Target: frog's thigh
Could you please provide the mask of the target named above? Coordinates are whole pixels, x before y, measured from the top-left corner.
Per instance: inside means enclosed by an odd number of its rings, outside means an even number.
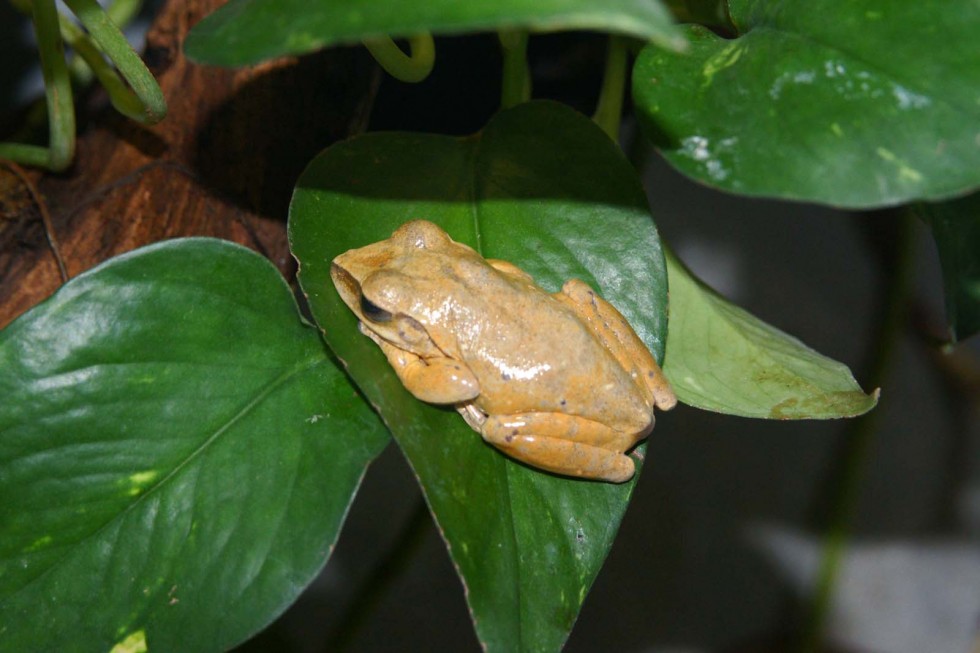
[[[529,413],[517,415],[490,416],[483,425],[482,435],[485,440],[508,455],[536,467],[560,474],[619,483],[631,479],[635,470],[633,461],[621,452],[600,445],[615,447],[623,444],[624,435],[598,422],[559,413]]]
[[[471,400],[479,395],[479,383],[470,370],[463,364],[450,358],[436,358],[422,359],[414,354],[394,346],[379,338],[375,340],[382,350],[402,383],[416,398],[429,403],[444,404],[458,403]]]
[[[666,378],[650,352],[620,312],[585,283],[577,279],[570,279],[563,284],[562,292],[555,295],[585,320],[626,371],[633,371],[641,377],[654,398],[654,404],[663,409],[671,409],[676,403],[676,398]]]

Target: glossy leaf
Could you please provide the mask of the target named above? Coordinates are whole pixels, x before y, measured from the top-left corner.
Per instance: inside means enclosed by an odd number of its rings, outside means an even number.
[[[501,29],[528,29],[536,31],[581,30],[607,31],[653,41],[673,50],[685,48],[683,37],[660,0],[607,0],[601,3],[590,0],[430,0],[423,2],[400,0],[341,0],[313,3],[302,0],[232,0],[192,28],[184,48],[189,57],[202,62],[230,66],[249,64],[284,55],[304,53],[336,44],[350,44],[381,35],[406,37],[425,32],[448,34]]]
[[[953,341],[962,340],[980,331],[980,194],[975,194],[944,203],[918,205],[917,211],[931,226],[938,249],[943,272],[947,317]]]
[[[648,45],[635,64],[633,82],[636,107],[643,127],[669,161],[681,171],[705,183],[737,193],[813,201],[848,207],[869,207],[953,196],[980,184],[980,50],[975,43],[980,27],[980,5],[974,0],[950,0],[941,4],[879,0],[787,2],[783,0],[730,0],[731,15],[739,31],[738,39],[726,40],[698,26],[687,28],[691,49],[683,57]]]
[[[592,121],[560,105],[545,102],[520,105],[497,115],[481,134],[466,138],[400,133],[370,133],[331,147],[314,160],[299,181],[290,211],[290,240],[301,266],[300,281],[328,341],[367,397],[376,405],[413,467],[463,581],[479,639],[489,651],[556,650],[563,644],[615,535],[636,480],[620,485],[561,478],[518,464],[487,445],[454,411],[416,401],[401,385],[376,345],[358,332],[354,316],[341,301],[329,278],[330,261],[342,251],[384,239],[407,220],[424,218],[440,224],[454,238],[477,248],[484,256],[508,260],[529,271],[544,288],[555,292],[567,278],[577,277],[592,285],[621,310],[659,358],[664,350],[666,288],[662,251],[638,179],[613,142]]]
[[[290,290],[270,263],[242,247],[209,238],[165,242],[118,257],[72,280],[48,300],[0,331],[0,648],[12,651],[108,651],[123,641],[125,650],[210,651],[225,650],[261,629],[290,604],[325,563],[366,465],[388,441],[386,432],[329,357],[316,330],[301,322]]]
[[[664,370],[681,402],[707,410],[748,417],[780,419],[834,418],[857,416],[876,406],[878,391],[868,395],[863,392],[846,366],[814,351],[798,340],[765,323],[719,296],[693,276],[669,251],[667,261],[670,283],[671,319]]]

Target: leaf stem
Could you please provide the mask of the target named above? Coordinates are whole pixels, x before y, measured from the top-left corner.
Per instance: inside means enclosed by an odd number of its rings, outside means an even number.
[[[59,13],[59,27],[62,38],[74,51],[68,62],[68,70],[74,90],[87,87],[93,79],[93,67],[85,60],[96,61],[95,65],[100,66],[100,81],[107,87],[123,85],[114,69],[106,63],[97,45],[71,20]],[[46,125],[48,116],[44,98],[32,103],[22,124],[13,137],[13,141],[30,140],[32,134],[42,127]],[[122,27],[131,22],[142,6],[142,0],[117,0],[106,7],[107,14],[114,23]],[[124,94],[130,98],[123,98],[121,93],[109,89],[110,100],[120,112],[129,115],[129,111],[121,108],[137,106],[140,114],[143,106],[128,88],[124,88]],[[9,0],[12,6],[28,16],[32,13],[32,0]],[[25,147],[39,149],[41,157],[47,157],[46,148]],[[113,80],[106,80],[110,75]]]
[[[529,36],[528,31],[510,30],[502,30],[497,33],[502,48],[503,62],[501,100],[501,108],[506,109],[528,101],[531,96],[531,80],[526,55]]]
[[[79,29],[72,21],[59,15],[61,38],[79,55],[69,63],[69,71],[76,86],[84,86],[90,83],[93,73],[109,92],[109,99],[120,113],[139,119],[139,115],[135,116],[129,115],[134,102],[138,113],[142,113],[142,104],[130,90],[125,87],[114,69],[106,63],[101,51],[83,30]],[[130,96],[133,100],[119,102],[119,86],[122,91]]]
[[[413,83],[421,82],[429,76],[434,65],[435,53],[434,41],[431,33],[426,33],[409,38],[410,55],[406,55],[390,37],[385,36],[362,41],[364,45],[383,69],[389,74],[402,82]]]
[[[405,570],[419,549],[431,523],[427,505],[420,495],[411,514],[387,553],[378,562],[366,580],[349,602],[349,606],[330,635],[323,650],[331,652],[347,650],[394,582]]]
[[[85,33],[78,29],[74,23],[62,15],[61,20],[61,31],[63,39],[75,50],[75,56],[70,57],[68,64],[71,77],[76,89],[88,86],[92,81],[94,74],[93,69],[86,58],[79,52],[79,46],[74,43],[69,31],[71,30],[81,35],[94,50],[101,52],[98,48]],[[115,0],[104,7],[110,21],[121,29],[125,28],[139,12],[142,6],[142,0]],[[99,58],[105,68],[112,68],[107,66],[106,67],[100,53]],[[112,92],[110,91],[110,100],[112,100]]]
[[[871,411],[849,422],[843,438],[842,467],[836,485],[832,490],[833,498],[827,531],[824,536],[816,586],[810,602],[797,649],[798,653],[818,653],[822,648],[827,618],[833,601],[841,568],[860,497],[860,491],[869,463],[880,409]],[[896,343],[906,315],[914,261],[914,234],[912,220],[907,210],[902,210],[900,215],[893,216],[899,221],[893,249],[895,271],[885,270],[886,284],[883,312],[874,334],[875,348],[869,366],[868,380],[871,386],[880,387],[890,368]]]
[[[0,143],[0,156],[19,163],[61,171],[68,167],[74,155],[75,143],[75,118],[70,81],[59,29],[59,16],[54,0],[34,0],[31,6],[34,25],[45,85],[49,124],[49,147],[12,143]]]
[[[95,57],[93,52],[79,53],[93,69],[100,82],[106,85],[114,106],[127,116],[146,124],[154,124],[166,116],[166,103],[161,89],[141,58],[132,48],[119,29],[95,0],[65,0],[65,4],[74,12],[93,40],[112,62],[131,88],[139,103],[135,105],[134,98],[126,97],[128,91],[114,74],[109,75],[104,60],[100,64],[101,56]]]
[[[627,40],[620,36],[610,35],[604,75],[599,98],[593,119],[614,141],[618,142],[627,65]]]

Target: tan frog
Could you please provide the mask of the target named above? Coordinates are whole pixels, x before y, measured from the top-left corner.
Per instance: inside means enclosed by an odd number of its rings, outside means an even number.
[[[466,420],[486,441],[513,458],[542,469],[565,475],[623,483],[634,475],[634,462],[624,454],[649,433],[654,423],[654,406],[667,411],[677,400],[656,361],[621,314],[583,282],[569,279],[559,293],[549,294],[534,283],[532,277],[509,262],[483,258],[471,248],[454,241],[439,227],[425,220],[403,224],[389,239],[341,254],[333,262],[331,274],[340,295],[360,320],[360,330],[379,345],[405,387],[420,400],[437,404],[453,404]]]

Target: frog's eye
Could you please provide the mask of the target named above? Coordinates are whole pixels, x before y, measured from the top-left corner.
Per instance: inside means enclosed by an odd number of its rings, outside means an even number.
[[[381,308],[369,300],[362,294],[360,298],[360,306],[362,314],[368,319],[377,323],[385,323],[391,321],[392,317],[391,313]]]

